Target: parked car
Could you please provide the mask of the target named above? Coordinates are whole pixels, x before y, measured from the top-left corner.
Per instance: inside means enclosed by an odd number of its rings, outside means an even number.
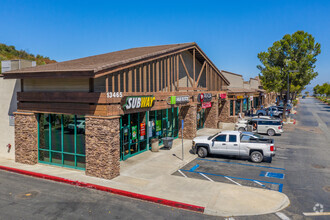
[[[281,120],[277,119],[266,119],[258,118],[254,118],[247,121],[248,122],[241,121],[235,124],[235,130],[242,131],[248,131],[263,134],[267,134],[270,136],[274,136],[275,134],[279,134],[283,133],[283,125]]]
[[[266,115],[271,116],[282,117],[283,115],[283,109],[281,109],[275,106],[271,106],[271,107],[266,108],[258,110],[257,110],[256,114],[259,116],[268,116]]]
[[[305,94],[303,97],[302,95],[302,99],[305,99],[306,98]]]
[[[85,120],[77,120],[77,133],[83,133],[85,130]],[[72,132],[74,132],[74,123],[70,123],[69,125],[68,123],[68,129]]]
[[[224,131],[211,136],[207,136],[197,137],[193,140],[192,144],[192,148],[193,152],[198,154],[199,157],[203,158],[207,156],[208,154],[225,155],[244,157],[249,157],[253,163],[254,162],[259,163],[266,159],[270,162],[275,155],[276,148],[275,148],[273,139],[264,138],[261,136],[250,132],[228,131]]]
[[[290,110],[292,109],[292,105],[289,103],[287,103],[287,109]],[[284,105],[285,104],[281,103],[276,107],[281,108],[282,108],[283,111],[284,106]]]

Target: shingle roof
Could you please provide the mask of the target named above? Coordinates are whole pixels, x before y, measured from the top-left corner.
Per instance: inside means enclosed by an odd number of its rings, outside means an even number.
[[[96,73],[102,70],[114,67],[128,63],[137,61],[171,52],[182,49],[188,48],[197,44],[195,43],[184,43],[180,44],[176,44],[144,47],[134,48],[113,52],[99,55],[91,56],[73,60],[50,64],[27,68],[22,69],[13,71],[6,72],[6,74],[15,73],[29,73],[52,72],[60,72],[83,71],[91,71]]]

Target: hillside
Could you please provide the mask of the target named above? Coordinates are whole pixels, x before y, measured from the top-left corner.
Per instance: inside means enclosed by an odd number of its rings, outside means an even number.
[[[49,57],[45,57],[41,55],[36,54],[38,55],[31,54],[27,52],[24,50],[18,50],[13,46],[9,46],[5,44],[0,43],[0,61],[4,60],[23,59],[36,61],[37,65],[42,65],[56,62],[55,60],[51,60]],[[0,74],[1,72],[1,61],[0,63]]]

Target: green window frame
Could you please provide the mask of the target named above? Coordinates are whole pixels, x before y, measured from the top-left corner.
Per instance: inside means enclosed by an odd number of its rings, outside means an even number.
[[[41,163],[59,166],[72,168],[76,169],[85,170],[85,160],[86,156],[85,145],[85,132],[81,132],[80,131],[78,135],[77,122],[78,118],[77,115],[72,115],[74,124],[73,133],[74,137],[73,138],[74,143],[73,146],[74,148],[72,153],[64,149],[65,138],[66,140],[64,129],[64,114],[43,114],[41,113],[37,115],[38,123],[38,162]],[[48,123],[48,141],[44,140],[46,143],[41,145],[41,133],[43,133],[43,139],[45,139],[44,134],[41,130],[40,124],[45,122],[40,120],[47,116],[48,120],[47,125]],[[60,134],[60,140],[56,139],[55,135],[53,135],[52,130],[52,123],[54,118],[60,116],[60,129],[57,129]],[[77,153],[77,148],[82,146],[77,146],[77,135],[81,136],[84,141],[83,146],[80,150],[80,153]],[[60,149],[53,150],[52,146],[52,141],[60,141]],[[53,155],[57,155],[61,159],[58,159]],[[65,158],[74,158],[70,160],[69,159],[65,160]],[[85,119],[79,119],[79,121],[83,121]],[[74,165],[68,165],[69,162]],[[86,129],[80,129],[81,131]],[[48,156],[48,159],[44,159]]]

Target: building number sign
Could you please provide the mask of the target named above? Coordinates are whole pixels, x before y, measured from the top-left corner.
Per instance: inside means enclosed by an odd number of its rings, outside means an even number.
[[[122,92],[107,92],[107,98],[122,98],[123,96]]]

